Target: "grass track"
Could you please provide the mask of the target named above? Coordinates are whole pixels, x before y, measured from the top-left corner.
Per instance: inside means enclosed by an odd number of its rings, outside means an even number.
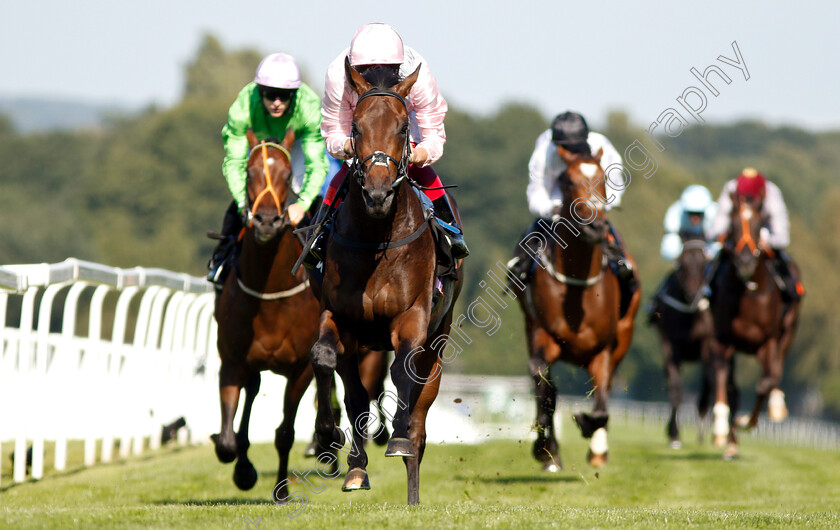
[[[232,466],[217,463],[211,447],[169,448],[117,463],[81,469],[81,448],[72,445],[68,471],[48,473],[43,481],[9,485],[8,444],[4,444],[3,486],[0,490],[0,528],[252,528],[259,517],[258,529],[351,527],[368,528],[460,528],[469,527],[528,528],[552,526],[563,528],[673,528],[840,527],[840,452],[773,446],[742,438],[742,456],[734,462],[723,462],[718,451],[694,442],[687,431],[683,450],[668,450],[663,433],[619,424],[611,429],[611,462],[598,473],[585,464],[586,443],[564,422],[563,472],[543,475],[530,456],[530,437],[517,441],[495,441],[479,446],[429,445],[421,471],[421,507],[405,507],[405,468],[399,459],[385,459],[382,448],[371,447],[369,469],[372,491],[348,494],[340,492],[341,480],[313,479],[314,487],[325,486],[320,494],[307,493],[309,504],[293,519],[286,515],[301,506],[279,507],[269,501],[277,465],[273,445],[253,445],[250,454],[261,476],[254,490],[240,493],[231,482]],[[314,467],[314,461],[302,458],[302,444],[294,447],[292,467],[302,470]],[[292,492],[307,492],[304,484],[292,484]]]

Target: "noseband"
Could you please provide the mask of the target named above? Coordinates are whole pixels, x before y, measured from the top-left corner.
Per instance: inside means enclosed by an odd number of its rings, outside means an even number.
[[[355,147],[356,125],[354,120],[351,136],[354,153],[352,160],[355,176],[359,184],[364,187],[366,179],[373,166],[384,166],[388,168],[389,176],[393,179],[391,172],[390,161],[397,168],[396,179],[392,182],[391,187],[395,188],[406,178],[407,174],[409,154],[409,135],[407,130],[401,160],[397,160],[386,153],[377,150],[372,154],[360,160]],[[384,89],[375,88],[363,94],[357,101],[357,108],[360,102],[368,97],[377,96],[393,97],[399,100],[407,111],[407,104],[404,98],[395,92]]]
[[[257,208],[260,202],[266,194],[270,194],[274,200],[278,212],[281,212],[280,217],[283,221],[283,226],[289,223],[287,216],[287,208],[282,208],[279,196],[274,188],[270,175],[269,160],[267,152],[267,147],[274,147],[284,154],[291,165],[291,156],[288,150],[282,145],[272,142],[261,142],[253,147],[249,153],[248,160],[259,147],[263,158],[263,169],[266,182],[266,188],[259,193],[248,213],[248,218],[247,223],[249,227],[252,226],[252,219],[256,214]]]

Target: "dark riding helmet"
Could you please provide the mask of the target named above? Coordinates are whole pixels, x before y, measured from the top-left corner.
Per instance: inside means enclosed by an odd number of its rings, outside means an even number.
[[[587,138],[589,134],[589,128],[584,118],[579,113],[568,111],[555,117],[551,125],[552,135],[552,142],[557,145],[561,146],[565,149],[575,153],[589,153],[589,147],[587,142]]]

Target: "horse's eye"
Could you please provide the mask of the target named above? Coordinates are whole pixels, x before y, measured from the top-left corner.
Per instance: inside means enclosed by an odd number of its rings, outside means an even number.
[[[354,135],[358,135],[358,131],[359,132],[355,122],[351,124],[351,135],[356,136]]]
[[[409,123],[407,121],[403,126],[401,131],[400,132],[401,135],[406,135],[408,134],[410,129],[409,127]]]

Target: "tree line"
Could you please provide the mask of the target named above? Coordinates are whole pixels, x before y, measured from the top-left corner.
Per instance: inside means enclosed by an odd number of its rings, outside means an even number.
[[[150,266],[203,275],[213,242],[204,237],[205,230],[218,229],[230,196],[220,171],[223,153],[220,133],[228,108],[240,88],[251,79],[262,54],[253,50],[225,51],[214,37],[208,35],[187,68],[183,99],[171,108],[151,107],[132,117],[115,117],[99,129],[31,134],[17,133],[9,119],[0,116],[0,180],[4,184],[0,202],[5,229],[0,234],[2,263],[56,262],[71,256],[121,267]],[[799,261],[807,291],[799,331],[788,358],[783,386],[793,403],[840,418],[840,314],[834,307],[840,291],[837,263],[840,258],[840,187],[836,185],[840,156],[840,132],[814,133],[790,127],[772,127],[756,122],[689,127],[678,138],[656,137],[667,149],[657,154],[658,170],[650,179],[635,177],[622,199],[622,207],[608,214],[638,262],[645,302],[671,266],[658,255],[664,212],[689,183],[705,184],[714,195],[745,166],[756,167],[781,188],[791,214],[791,254]],[[447,142],[445,155],[435,166],[447,184],[454,184],[470,248],[462,303],[482,295],[478,283],[497,261],[506,261],[532,219],[526,204],[527,166],[537,135],[548,127],[549,118],[527,103],[508,103],[487,117],[450,109],[446,120]],[[501,325],[492,336],[474,331],[474,340],[448,369],[471,374],[527,375],[527,356],[522,317],[516,303],[499,313]],[[633,345],[618,372],[615,387],[636,399],[664,399],[666,395],[659,341],[640,313]],[[609,114],[599,128],[621,152],[637,138],[640,127],[619,110]],[[587,385],[584,373],[561,365],[553,373],[561,392],[579,392]],[[739,381],[748,392],[758,375],[757,362],[739,357]]]

